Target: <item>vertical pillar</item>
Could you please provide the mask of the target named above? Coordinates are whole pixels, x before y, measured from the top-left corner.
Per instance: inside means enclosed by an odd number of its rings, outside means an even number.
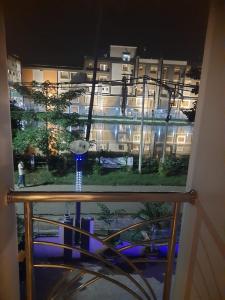
[[[32,300],[33,298],[33,240],[32,242],[33,234],[32,211],[32,203],[26,202],[24,204],[24,216],[25,236],[25,245],[26,265],[26,300]]]
[[[183,213],[183,219],[181,232],[180,251],[178,258],[176,277],[173,294],[171,299],[176,300],[182,299],[186,300],[203,299],[225,299],[225,287],[224,283],[225,273],[225,225],[224,221],[225,203],[225,117],[225,87],[225,2],[222,0],[214,0],[211,5],[206,37],[202,71],[198,104],[194,130],[194,135],[191,158],[189,166],[187,189],[194,188],[198,194],[198,198],[195,205],[185,205]]]
[[[7,66],[7,61],[6,46],[3,14],[1,4],[0,5],[0,72],[0,118],[1,122],[0,131],[0,203],[0,264],[1,268],[0,271],[0,299],[5,300],[15,300],[19,299],[19,285],[18,274],[17,251],[16,217],[14,204],[7,205],[6,201],[7,193],[13,186],[13,166],[12,153],[11,134],[10,111],[10,106],[8,93]]]
[[[177,226],[179,217],[180,207],[180,203],[175,202],[174,205],[173,213],[173,217],[171,223],[171,227],[170,231],[171,231],[170,235],[171,235],[169,242],[168,249],[168,260],[167,264],[165,277],[164,284],[163,296],[163,300],[167,300],[170,298],[170,294],[171,288],[172,278],[174,266],[174,261],[175,251],[177,236]]]

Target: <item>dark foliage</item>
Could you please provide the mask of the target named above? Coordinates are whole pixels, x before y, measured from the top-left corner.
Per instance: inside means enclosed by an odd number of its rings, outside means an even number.
[[[20,84],[15,84],[14,87],[22,96],[28,98],[34,105],[43,107],[43,112],[37,112],[33,110],[24,110],[16,109],[12,110],[12,118],[15,130],[13,141],[14,149],[17,153],[24,154],[30,147],[38,149],[48,158],[59,151],[68,150],[70,142],[74,140],[74,138],[80,137],[80,132],[67,129],[71,126],[75,128],[82,123],[79,119],[79,115],[75,113],[66,114],[65,110],[71,105],[71,101],[84,93],[84,90],[80,89],[71,90],[65,93],[58,95],[56,90],[56,86],[48,81],[42,83],[32,82],[28,86]],[[19,126],[23,120],[24,127]]]
[[[190,70],[186,75],[186,76],[196,80],[200,80],[201,74],[201,68],[197,66],[192,66]]]
[[[167,156],[163,164],[161,164],[160,169],[160,171],[163,175],[168,176],[182,175],[187,174],[189,160],[189,156],[184,156],[179,158],[175,156],[169,156],[168,158]]]
[[[193,122],[195,121],[196,109],[197,105],[197,101],[194,101],[193,106],[191,109],[182,109],[182,112],[186,115],[189,122]]]

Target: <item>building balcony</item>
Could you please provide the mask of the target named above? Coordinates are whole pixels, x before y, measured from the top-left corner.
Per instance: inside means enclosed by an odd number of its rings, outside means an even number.
[[[124,192],[123,187],[118,187],[117,191],[99,193],[93,192],[84,193],[64,192],[9,192],[8,197],[8,203],[23,203],[24,209],[26,276],[25,282],[26,288],[26,299],[46,299],[47,295],[52,299],[59,296],[70,297],[75,296],[81,299],[83,294],[89,295],[93,293],[93,284],[95,289],[95,295],[102,295],[102,297],[112,289],[114,298],[116,294],[124,299],[160,299],[162,296],[164,300],[169,299],[172,282],[172,277],[175,271],[174,266],[178,252],[178,242],[181,205],[186,202],[194,205],[196,193],[178,193]],[[123,203],[123,207],[129,210],[126,215],[120,215],[119,218],[108,220],[111,227],[102,228],[102,222],[95,226],[96,214],[91,217],[84,218],[74,228],[71,216],[65,214],[63,222],[33,214],[33,204],[46,203],[56,206],[63,202],[70,203],[78,202],[87,207],[87,203],[103,202],[112,206],[113,202]],[[150,203],[156,203],[167,202],[170,206],[170,215],[158,218],[152,218],[145,220],[135,219],[128,215],[133,210],[146,201]],[[58,232],[56,236],[51,236],[50,231],[47,237],[37,233],[38,224],[43,224],[55,227]],[[165,272],[164,279],[158,281],[152,278],[160,274],[162,267]],[[51,279],[52,273],[57,281],[56,285],[52,288]],[[137,240],[127,238],[133,234],[139,236]],[[154,267],[156,274],[150,269]],[[104,289],[101,283],[104,279]],[[86,286],[86,292],[82,291]],[[109,295],[108,299],[112,299]]]
[[[0,128],[0,143],[1,153],[0,176],[0,263],[1,267],[0,278],[0,300],[19,300],[19,292],[15,203],[20,203],[24,206],[25,224],[26,299],[31,300],[35,297],[41,299],[68,298],[85,300],[85,293],[89,293],[89,299],[119,298],[124,300],[131,299],[168,299],[172,300],[225,299],[225,252],[224,219],[225,197],[225,188],[224,147],[225,143],[224,126],[225,72],[224,42],[225,30],[225,17],[224,0],[211,1],[203,61],[201,84],[199,95],[199,104],[197,108],[193,143],[187,181],[187,190],[195,189],[198,197],[193,201],[193,195],[184,193],[164,192],[157,193],[148,191],[144,185],[138,188],[134,185],[129,187],[129,192],[119,189],[115,186],[109,190],[104,186],[101,194],[98,187],[95,191],[73,192],[7,192],[13,188],[13,155],[7,83],[7,61],[4,22],[0,8],[0,41],[1,45],[0,58],[1,63],[0,74],[0,118],[3,125]],[[99,227],[82,229],[73,228],[67,215],[63,222],[35,214],[34,203],[41,203],[49,212],[50,206],[63,201],[81,203],[83,207],[96,201],[109,205],[113,203],[135,205],[141,203],[166,202],[173,206],[168,236],[163,241],[157,238],[158,232],[151,227],[153,235],[146,236],[147,225],[164,221],[168,225],[169,220],[149,219],[145,225],[145,230],[140,230],[142,221],[136,223],[114,222],[112,228],[108,227],[102,232],[97,232]],[[56,239],[46,239],[35,236],[36,228],[34,223],[40,223],[56,226],[58,235]],[[182,221],[180,233],[178,258],[176,258],[177,233],[180,207],[182,205]],[[152,281],[152,275],[160,263],[162,264],[160,279],[162,283],[160,286]],[[142,239],[126,240],[123,235],[128,231],[136,231]],[[78,231],[81,237],[88,237],[78,244],[71,243],[71,234]],[[98,251],[89,252],[90,240],[97,241]],[[58,249],[60,258],[49,259],[53,249]],[[138,246],[138,254],[134,258],[129,251]],[[167,255],[159,256],[161,246],[165,246]],[[73,252],[82,253],[82,259],[73,256]],[[206,12],[205,7],[200,5],[202,13]],[[176,273],[173,277],[174,265],[176,265]],[[71,258],[72,251],[72,262],[66,259]],[[107,216],[106,221],[112,221]],[[158,136],[162,135],[159,129]],[[64,275],[60,280],[59,275]],[[43,256],[37,256],[41,252]]]

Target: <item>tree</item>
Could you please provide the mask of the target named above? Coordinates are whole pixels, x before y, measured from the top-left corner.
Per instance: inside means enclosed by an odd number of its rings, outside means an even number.
[[[170,206],[166,203],[154,202],[145,202],[147,203],[143,203],[143,208],[138,211],[135,216],[136,217],[137,217],[144,221],[151,220],[153,220],[157,218],[166,217],[171,215],[171,210]]]
[[[193,122],[195,121],[195,117],[197,105],[197,101],[194,101],[193,106],[192,108],[188,109],[182,109],[182,111],[187,117],[189,122]],[[192,79],[196,80],[200,80],[201,74],[201,67],[197,66],[192,66],[186,75],[186,76],[191,78]],[[199,84],[200,83],[196,82],[196,86],[190,91],[196,95],[198,95],[199,91]]]
[[[190,70],[187,72],[186,76],[196,80],[200,80],[201,74],[201,68],[197,66],[191,66]]]
[[[10,101],[11,120],[12,137],[14,138],[16,135],[18,131],[22,129],[22,122],[21,117],[22,113],[24,110],[16,105],[16,101],[14,100],[12,101]]]
[[[107,225],[108,229],[108,233],[110,233],[110,227],[113,221],[118,220],[119,217],[123,215],[123,214],[127,212],[123,209],[116,209],[115,211],[111,211],[104,203],[97,203],[97,205],[100,209],[100,213],[98,219],[104,221]]]
[[[196,109],[197,105],[197,101],[194,101],[193,106],[192,108],[188,109],[182,109],[182,111],[187,117],[189,122],[194,122],[195,120]]]
[[[17,128],[13,139],[14,150],[19,153],[25,153],[30,147],[37,148],[47,157],[47,164],[49,161],[49,156],[60,151],[67,150],[71,141],[81,133],[69,129],[72,127],[76,127],[81,124],[78,113],[66,113],[66,109],[71,105],[73,99],[77,98],[84,93],[84,89],[75,89],[58,95],[56,86],[48,81],[42,83],[33,82],[29,85],[15,84],[14,87],[19,93],[33,103],[33,108],[28,110],[11,110],[12,120],[18,120],[21,125],[21,121],[24,125]],[[35,110],[38,106],[39,111]]]
[[[156,228],[160,228],[163,224],[167,227],[169,226],[168,221],[158,222],[154,223],[154,218],[155,219],[167,217],[171,216],[172,212],[171,206],[167,203],[155,202],[149,202],[145,203],[142,203],[143,207],[138,211],[134,217],[136,217],[142,220],[143,221],[153,221],[151,224],[147,225],[144,227],[142,227],[143,233],[144,231],[146,236],[150,235],[148,234],[153,235],[152,234]]]
[[[123,82],[122,89],[122,100],[121,107],[122,115],[125,116],[126,107],[127,103],[127,81],[126,76],[123,76],[122,81]]]

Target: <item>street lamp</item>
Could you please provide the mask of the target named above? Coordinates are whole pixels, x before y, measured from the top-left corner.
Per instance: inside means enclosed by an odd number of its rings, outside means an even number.
[[[76,167],[75,182],[75,191],[77,192],[81,192],[82,190],[82,170],[83,162],[85,158],[85,156],[90,146],[89,142],[81,140],[76,140],[78,141],[73,141],[70,145],[70,149],[71,151],[74,155]],[[76,214],[75,223],[75,227],[79,229],[80,227],[81,204],[80,202],[76,202],[76,208],[75,206]],[[80,234],[80,233],[76,231],[75,234],[75,244],[79,244]]]

